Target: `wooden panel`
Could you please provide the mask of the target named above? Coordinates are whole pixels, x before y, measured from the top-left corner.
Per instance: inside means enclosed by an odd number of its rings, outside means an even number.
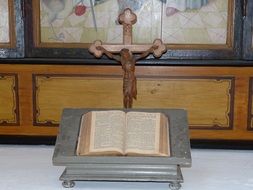
[[[9,125],[18,125],[19,121],[19,117],[18,100],[18,94],[17,90],[18,90],[17,76],[14,74],[0,74],[0,122],[0,126]]]
[[[230,77],[155,77],[149,78],[138,76],[138,100],[134,102],[134,108],[186,108],[189,112],[189,121],[191,128],[208,129],[230,129],[233,125],[233,113],[234,79]],[[34,96],[35,104],[34,111],[34,125],[57,125],[59,121],[62,109],[66,107],[91,108],[107,108],[111,107],[118,108],[122,108],[122,76],[96,76],[74,75],[34,75],[34,82],[35,89]]]
[[[192,129],[227,129],[232,128],[233,124],[234,83],[233,78],[211,77],[168,77],[162,78],[147,79],[143,81],[139,80],[138,86],[139,92],[138,99],[135,103],[136,107],[167,108],[183,108],[188,110],[189,124]]]
[[[72,76],[51,76],[36,75],[34,78],[34,86],[36,86],[36,90],[34,93],[35,106],[34,111],[34,125],[58,125],[61,113],[63,109],[67,107],[80,108],[108,108],[106,107],[122,108],[122,90],[121,92],[122,81],[120,77],[116,78],[109,78],[105,77],[97,78],[88,77]]]
[[[249,88],[249,80],[253,75],[253,67],[232,67],[170,66],[136,66],[136,72],[138,79],[138,100],[134,102],[135,107],[145,106],[141,103],[142,98],[148,98],[146,102],[150,107],[157,104],[165,107],[172,105],[183,107],[188,109],[189,120],[192,128],[190,131],[191,139],[220,140],[253,140],[253,130],[247,130],[248,122]],[[111,96],[113,100],[118,102],[114,107],[118,106],[122,108],[122,90],[121,86],[122,70],[120,66],[89,65],[50,65],[0,64],[0,73],[8,73],[12,77],[14,72],[18,75],[19,99],[20,121],[20,125],[5,127],[0,127],[0,135],[56,136],[59,128],[54,126],[43,123],[50,119],[58,122],[61,110],[53,110],[49,110],[58,102],[58,109],[60,100],[55,98],[55,94],[49,94],[57,90],[50,90],[55,87],[50,84],[47,88],[47,83],[51,84],[55,81],[61,82],[58,89],[63,89],[65,80],[72,81],[72,86],[68,83],[69,89],[63,93],[57,92],[62,99],[61,105],[71,107],[64,100],[70,101],[71,97],[64,96],[66,93],[70,95],[72,94],[70,89],[77,91],[73,86],[83,85],[87,80],[87,86],[91,87],[91,84],[100,84],[93,81],[96,80],[115,80],[115,84],[110,84],[102,85],[90,89],[90,100],[93,96],[95,101],[91,102],[86,101],[86,105],[93,105],[105,103],[102,99],[96,98],[96,92],[100,92],[100,97],[103,92],[109,94],[102,97],[109,100],[107,96]],[[45,95],[53,96],[48,103],[44,102],[43,107],[39,106],[41,114],[49,112],[54,115],[44,115],[36,115],[36,104],[41,105],[41,102],[36,102],[35,95],[48,90]],[[220,123],[226,123],[229,119],[229,125],[221,126],[219,131],[213,124],[211,118],[217,117]],[[45,83],[39,84],[44,90],[35,89],[36,79],[45,78]],[[102,90],[106,85],[115,90],[112,92]],[[210,126],[198,126],[193,124],[205,124],[205,122]],[[71,103],[80,101],[73,97]],[[167,104],[163,105],[164,101],[162,97],[167,99]],[[90,83],[92,83],[88,85],[88,77],[91,78]],[[226,112],[224,106],[231,109]],[[73,82],[79,79],[80,84]],[[182,91],[185,95],[178,96]],[[233,94],[233,82],[235,87]],[[230,100],[230,106],[226,105]],[[37,116],[40,119],[38,124]],[[193,91],[191,95],[189,89]],[[44,97],[45,101],[48,97]],[[212,113],[212,116],[207,113]],[[181,84],[179,87],[177,83]],[[196,101],[200,103],[193,103]],[[202,121],[201,115],[204,119]],[[2,95],[2,89],[0,95]]]
[[[253,130],[253,78],[252,76],[249,80],[249,95],[248,110],[248,130]]]

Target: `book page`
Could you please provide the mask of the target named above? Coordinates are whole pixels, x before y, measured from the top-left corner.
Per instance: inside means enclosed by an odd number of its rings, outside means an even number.
[[[160,113],[135,112],[129,112],[127,113],[126,122],[126,152],[145,154],[158,154],[159,152],[159,147],[160,125]]]
[[[90,152],[109,151],[117,151],[123,154],[124,143],[125,121],[125,113],[121,111],[94,111],[93,113],[92,111],[91,129],[90,148]]]

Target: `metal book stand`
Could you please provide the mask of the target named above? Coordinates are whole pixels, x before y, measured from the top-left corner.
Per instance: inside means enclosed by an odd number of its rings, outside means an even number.
[[[191,167],[191,158],[189,136],[188,132],[187,115],[186,110],[174,109],[131,109],[131,111],[160,112],[166,114],[170,121],[169,136],[171,155],[170,157],[146,157],[118,156],[76,156],[76,149],[80,125],[80,120],[82,115],[90,111],[95,111],[95,109],[65,109],[63,112],[61,121],[59,134],[57,137],[53,158],[53,164],[57,166],[66,166],[65,170],[60,178],[64,187],[69,188],[74,187],[74,181],[119,181],[158,182],[169,183],[169,188],[173,190],[180,189],[183,179],[181,171],[181,167]],[[107,109],[98,109],[102,111]],[[130,110],[122,110],[126,112]]]

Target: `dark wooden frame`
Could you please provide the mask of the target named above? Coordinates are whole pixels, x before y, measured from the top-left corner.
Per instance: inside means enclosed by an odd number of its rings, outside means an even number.
[[[252,42],[253,34],[253,1],[251,0],[244,0],[245,4],[244,11],[245,11],[244,20],[243,41],[243,58],[248,60],[253,59],[253,46]]]
[[[10,28],[9,32],[10,42],[8,43],[1,43],[0,46],[0,59],[3,58],[20,58],[24,57],[24,33],[23,14],[23,8],[22,10],[23,5],[23,1],[21,0],[9,0],[9,27]]]
[[[184,44],[176,45],[167,45],[169,51],[164,55],[162,56],[160,60],[155,60],[152,55],[148,57],[148,60],[141,62],[149,64],[153,62],[160,64],[167,60],[174,59],[180,60],[181,59],[239,59],[241,55],[240,46],[241,48],[242,29],[242,25],[243,1],[239,0],[229,0],[229,11],[228,15],[234,18],[234,22],[233,20],[228,23],[228,38],[232,37],[228,40],[226,45],[212,45],[208,44],[194,45],[182,45]],[[68,45],[64,44],[65,48],[61,47],[59,43],[54,45],[46,46],[42,44],[38,41],[38,36],[39,32],[38,29],[39,25],[38,20],[38,15],[34,15],[34,11],[38,5],[38,0],[33,1],[31,0],[24,0],[25,4],[26,16],[26,43],[27,41],[26,53],[27,57],[31,57],[50,58],[80,58],[84,59],[86,63],[90,63],[94,62],[93,57],[87,50],[87,44],[68,44],[73,47],[69,49]],[[114,63],[114,61],[108,60],[105,56],[101,59],[95,61],[101,63]]]

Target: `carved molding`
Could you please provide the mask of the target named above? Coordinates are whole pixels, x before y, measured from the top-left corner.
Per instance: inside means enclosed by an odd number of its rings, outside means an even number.
[[[20,121],[19,110],[19,106],[18,87],[18,79],[17,74],[8,74],[0,73],[0,93],[1,91],[0,98],[0,126],[8,126],[19,125]]]
[[[137,86],[139,90],[138,99],[135,103],[135,108],[183,108],[188,109],[189,123],[191,129],[200,129],[225,130],[233,128],[234,98],[234,77],[226,77],[184,76],[179,76],[173,77],[167,76],[147,77],[137,76],[138,80]],[[122,108],[122,76],[116,75],[112,76],[104,75],[51,75],[39,74],[33,76],[33,94],[34,108],[33,119],[34,125],[41,126],[58,126],[60,118],[60,113],[63,108],[63,104],[68,107],[82,107],[107,108],[111,107],[116,108]],[[87,89],[76,89],[82,86]],[[98,98],[96,100],[95,93]],[[97,86],[93,86],[95,83]],[[108,90],[105,88],[111,88]],[[201,117],[202,113],[203,119]]]

